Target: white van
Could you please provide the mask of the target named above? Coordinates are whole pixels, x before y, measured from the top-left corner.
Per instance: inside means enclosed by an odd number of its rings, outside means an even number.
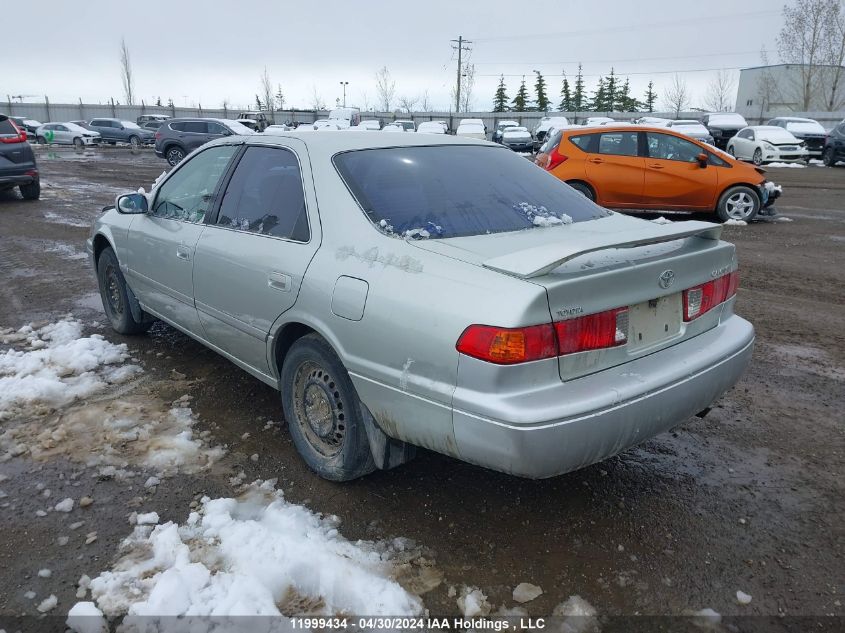
[[[350,107],[348,108],[341,108],[330,111],[328,118],[328,120],[336,125],[341,129],[345,129],[351,126],[357,126],[361,120],[360,110],[357,108]]]

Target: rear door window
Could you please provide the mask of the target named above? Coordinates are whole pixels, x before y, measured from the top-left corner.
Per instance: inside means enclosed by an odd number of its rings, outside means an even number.
[[[597,140],[600,135],[596,134],[581,134],[583,135],[571,136],[569,140],[571,142],[582,150],[588,153],[597,153]]]
[[[598,154],[629,156],[638,156],[638,132],[609,132],[601,134],[598,149]]]
[[[355,198],[371,222],[385,234],[416,239],[456,237],[513,231],[594,219],[609,215],[606,211],[547,172],[509,150],[496,147],[449,145],[370,149],[345,152],[335,156],[333,162]]]
[[[190,133],[199,133],[206,134],[208,129],[206,122],[198,121],[188,121],[183,124],[184,125],[183,130]]]
[[[217,226],[246,231],[304,242],[310,238],[301,174],[298,161],[294,153],[286,149],[265,147],[249,147],[237,165],[228,185],[221,204]]]

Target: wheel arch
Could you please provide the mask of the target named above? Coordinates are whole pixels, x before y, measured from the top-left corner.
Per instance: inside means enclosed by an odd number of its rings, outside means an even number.
[[[97,233],[93,239],[93,253],[95,270],[101,254],[105,248],[109,247],[116,252],[115,247],[111,240],[102,233]]]
[[[579,178],[572,178],[564,181],[567,185],[575,184],[579,184],[584,186],[588,188],[592,192],[594,199],[597,199],[597,191],[595,187],[589,182],[583,179]]]

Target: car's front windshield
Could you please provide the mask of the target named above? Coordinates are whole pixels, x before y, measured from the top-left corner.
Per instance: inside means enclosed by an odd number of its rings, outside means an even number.
[[[566,224],[604,217],[609,213],[550,174],[510,151],[498,147],[448,145],[369,149],[345,152],[337,155],[333,160],[341,176],[370,220],[386,234],[415,239],[459,237],[513,231]]]

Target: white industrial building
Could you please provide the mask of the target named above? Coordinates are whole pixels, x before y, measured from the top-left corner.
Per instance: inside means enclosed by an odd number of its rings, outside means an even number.
[[[845,67],[827,65],[805,66],[798,64],[778,64],[741,69],[737,95],[736,111],[749,119],[755,119],[801,112],[822,112],[841,111],[845,106]],[[804,83],[808,74],[811,79],[808,104],[804,103]],[[838,69],[839,81],[835,91],[833,108],[829,107]]]

